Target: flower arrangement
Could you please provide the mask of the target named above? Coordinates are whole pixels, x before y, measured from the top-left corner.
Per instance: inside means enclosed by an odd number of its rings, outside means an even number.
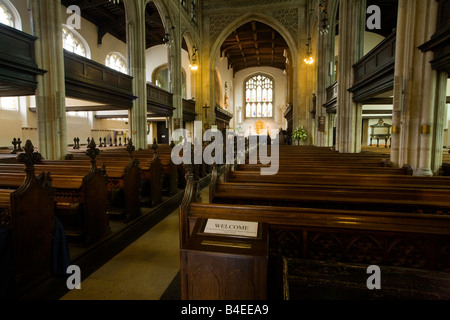
[[[308,135],[306,131],[303,127],[298,127],[297,129],[292,132],[292,140],[297,141],[306,141],[308,137]]]

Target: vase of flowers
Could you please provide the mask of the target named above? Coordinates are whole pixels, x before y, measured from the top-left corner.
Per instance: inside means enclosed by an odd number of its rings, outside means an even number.
[[[300,141],[304,142],[307,140],[308,136],[307,132],[306,131],[303,127],[298,127],[297,129],[292,132],[292,139],[293,141],[297,141],[297,145],[300,145]]]

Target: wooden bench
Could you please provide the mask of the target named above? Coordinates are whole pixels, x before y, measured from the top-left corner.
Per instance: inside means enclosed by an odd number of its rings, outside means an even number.
[[[163,180],[167,179],[168,183],[166,183],[167,187],[166,195],[171,196],[178,192],[177,180],[178,176],[177,170],[173,163],[169,162],[163,164],[161,157],[157,150],[159,146],[155,146],[150,152],[142,150],[133,151],[133,156],[139,163],[142,178],[141,183],[141,201],[143,205],[156,206],[162,202],[163,190]],[[120,166],[128,162],[129,156],[124,147],[123,150],[118,149],[110,150],[102,150],[99,154],[97,160],[101,163],[105,163],[107,167],[116,166]],[[78,152],[71,152],[69,158],[74,161],[86,158],[82,153]],[[129,143],[132,142],[130,138]]]
[[[308,292],[321,295],[310,296],[309,299],[328,299],[332,293],[325,290],[310,291],[312,287],[318,288],[318,283],[326,284],[331,282],[333,287],[342,292],[351,292],[354,284],[346,281],[347,273],[337,271],[345,271],[340,263],[345,263],[345,267],[377,265],[381,268],[382,289],[376,293],[365,292],[365,298],[392,299],[450,299],[450,293],[450,215],[444,215],[381,211],[346,210],[327,208],[309,208],[217,203],[199,203],[192,199],[194,183],[192,174],[188,181],[185,196],[180,207],[180,249],[188,247],[198,225],[208,219],[218,219],[237,221],[257,222],[268,226],[269,231],[268,242],[268,298],[279,299],[283,294],[283,284],[288,276],[290,289],[295,288],[304,294]],[[234,242],[244,256],[251,240],[236,237],[224,242]],[[181,277],[183,298],[189,298],[190,287],[196,284],[188,281],[189,274]],[[294,264],[312,265],[309,261],[328,268],[312,268],[296,271]],[[369,275],[365,274],[359,278],[355,278],[357,290],[362,291]],[[211,273],[211,279],[216,278],[221,284],[223,273],[219,274],[219,270],[208,269]],[[394,281],[396,276],[416,274],[408,282]],[[290,272],[285,272],[283,281],[283,261],[290,261]],[[289,291],[290,298],[302,299],[306,296]],[[212,243],[210,251],[211,258],[216,256],[214,247]],[[186,266],[189,261],[182,259],[182,271]],[[384,288],[383,279],[387,280]],[[354,298],[355,294],[347,297]],[[248,275],[247,279],[254,279]],[[439,283],[444,285],[435,287]],[[196,288],[197,292],[203,288]]]
[[[220,182],[210,185],[210,202],[237,204],[258,204],[284,206],[311,207],[320,208],[336,208],[360,210],[385,210],[403,212],[413,212],[439,214],[450,214],[450,189],[413,188],[356,186],[339,186],[315,185],[259,183],[240,183]]]
[[[42,165],[37,167],[46,171],[48,176],[51,171],[52,181],[52,187],[55,189],[54,200],[56,208],[56,214],[64,226],[69,239],[81,242],[84,246],[88,246],[108,235],[111,231],[107,212],[108,202],[108,183],[106,175],[101,169],[97,168],[95,159],[97,150],[94,143],[93,142],[87,152],[91,160],[91,167],[75,167],[59,168],[55,166]],[[0,172],[2,176],[0,183],[0,187],[17,187],[24,178],[24,173],[19,170],[16,165],[9,164],[7,165],[0,165]]]
[[[375,186],[379,187],[390,186],[409,188],[421,188],[419,187],[446,189],[450,189],[450,178],[441,176],[427,177],[404,175],[394,175],[382,174],[376,175],[368,173],[366,174],[340,174],[336,173],[331,169],[329,173],[305,172],[280,172],[274,175],[262,175],[256,171],[235,171],[227,170],[224,174],[224,181],[236,183],[273,183],[290,184],[348,186]]]
[[[126,221],[131,221],[140,215],[140,201],[141,195],[140,191],[142,176],[139,160],[133,156],[134,148],[130,139],[126,149],[128,157],[124,157],[119,160],[109,159],[103,159],[99,160],[98,154],[96,160],[100,165],[102,169],[106,174],[108,179],[109,206],[108,211],[109,216],[116,215],[123,216]],[[76,171],[81,169],[89,171],[92,166],[85,153],[84,157],[77,160],[41,160],[38,166],[46,170],[45,166],[51,166],[51,169],[54,174],[62,174],[66,175],[74,170]]]
[[[12,238],[13,268],[15,283],[15,294],[19,295],[52,275],[52,249],[54,245],[53,239],[55,230],[55,209],[51,181],[42,175],[43,179],[35,177],[34,161],[41,155],[33,152],[31,142],[27,141],[25,148],[26,152],[20,155],[20,159],[26,166],[25,173],[22,177],[20,185],[6,189],[0,189],[0,224],[7,227],[10,231]],[[0,174],[1,181],[4,175]]]

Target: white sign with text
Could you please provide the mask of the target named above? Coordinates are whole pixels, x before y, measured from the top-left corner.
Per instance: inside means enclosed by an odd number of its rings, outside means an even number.
[[[204,233],[220,234],[241,236],[257,238],[258,228],[258,223],[256,222],[236,221],[228,220],[208,219],[208,220],[204,229]]]

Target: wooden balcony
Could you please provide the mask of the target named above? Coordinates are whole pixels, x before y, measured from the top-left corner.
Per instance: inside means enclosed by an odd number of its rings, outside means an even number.
[[[438,15],[436,25],[436,31],[432,38],[418,48],[423,52],[432,51],[434,54],[433,60],[430,62],[432,66],[433,70],[441,71],[446,72],[450,74],[450,0],[438,0]]]
[[[35,41],[37,38],[21,31],[0,23],[0,96],[13,96],[34,95],[37,85],[36,75],[43,75],[46,71],[38,68],[35,59]]]
[[[354,72],[354,86],[348,90],[353,93],[353,98],[354,102],[363,103],[370,103],[371,99],[393,89],[394,79],[395,58],[396,36],[395,31],[353,66]]]
[[[191,99],[190,100],[184,99],[182,100],[183,116],[183,120],[186,121],[195,121],[196,114],[195,109],[195,101]]]
[[[73,53],[64,50],[65,79],[66,95],[68,97],[106,104],[108,109],[131,109],[133,101],[136,97],[133,96],[132,85],[132,77],[126,74],[119,72],[94,61]],[[93,111],[100,110],[100,108],[90,107],[89,111]]]
[[[331,114],[332,113],[336,113],[337,109],[337,102],[338,86],[338,82],[336,81],[330,86],[326,89],[327,100],[323,107],[326,108],[326,112]]]
[[[149,115],[154,116],[160,116],[169,117],[173,115],[173,110],[175,109],[173,106],[173,94],[157,86],[147,82],[147,110]]]

